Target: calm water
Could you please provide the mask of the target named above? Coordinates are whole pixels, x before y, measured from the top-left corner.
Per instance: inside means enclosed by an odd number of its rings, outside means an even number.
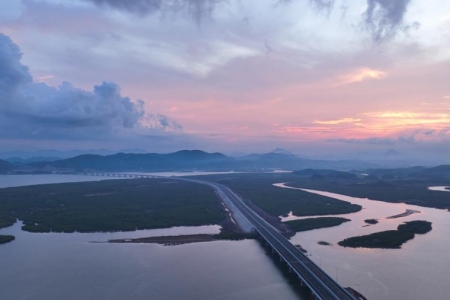
[[[448,266],[450,259],[450,215],[448,211],[403,204],[395,204],[352,197],[332,193],[310,190],[305,190],[310,192],[346,201],[363,206],[363,211],[339,216],[353,220],[336,227],[309,231],[296,234],[290,241],[300,244],[311,253],[311,258],[344,286],[351,286],[360,291],[371,300],[397,299],[402,300],[449,300],[450,290],[448,280],[450,273]],[[401,223],[413,220],[426,220],[432,222],[433,230],[425,235],[418,235],[412,240],[403,245],[401,249],[358,249],[338,247],[337,242],[349,237],[369,234],[375,232],[394,229]],[[402,213],[407,209],[417,210],[421,212],[407,217],[394,219],[386,219],[386,217]],[[365,226],[364,219],[378,219],[380,223],[372,226]],[[316,243],[322,240],[332,243],[332,246],[321,246]],[[291,216],[284,219],[299,219],[299,217]],[[283,183],[275,185],[283,188]]]
[[[71,234],[49,233],[28,233],[20,230],[20,223],[0,230],[0,234],[12,234],[16,236],[16,240],[8,244],[0,245],[0,300],[13,300],[106,299],[110,300],[135,299],[169,300],[182,299],[190,300],[209,299],[240,299],[244,300],[303,299],[294,289],[285,276],[256,241],[223,241],[182,245],[169,247],[155,244],[119,244],[91,243],[91,241],[104,241],[115,238],[132,238],[150,236],[201,233],[215,233],[219,231],[220,226],[181,227],[166,229],[111,233],[77,233]],[[0,176],[0,184],[4,187],[42,183],[98,180],[102,178],[85,176],[37,175],[22,175],[20,176]]]

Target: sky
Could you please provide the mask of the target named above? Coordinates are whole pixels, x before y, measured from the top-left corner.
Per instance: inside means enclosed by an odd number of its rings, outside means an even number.
[[[380,154],[392,149],[406,155],[446,158],[450,146],[450,1],[426,0],[112,0],[1,0],[0,5],[0,151],[52,149],[144,149],[150,152],[171,152],[183,149],[198,149],[228,153],[267,152],[279,146],[302,156],[313,158],[349,158],[369,154]]]

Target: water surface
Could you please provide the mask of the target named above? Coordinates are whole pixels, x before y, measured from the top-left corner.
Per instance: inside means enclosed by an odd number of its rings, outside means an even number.
[[[336,227],[320,229],[298,233],[290,240],[295,244],[301,244],[311,255],[312,259],[339,282],[342,286],[351,286],[360,291],[371,300],[397,299],[414,300],[422,300],[426,299],[441,300],[449,299],[450,292],[448,264],[450,260],[450,215],[448,211],[398,203],[390,203],[314,190],[301,189],[310,192],[361,205],[363,209],[359,212],[349,214],[337,215],[353,220]],[[402,246],[402,249],[357,249],[340,247],[337,243],[345,238],[387,230],[396,229],[399,224],[414,220],[426,220],[432,222],[433,230],[425,235],[419,235]],[[421,213],[395,219],[386,219],[387,217],[405,212],[406,209],[419,210]],[[380,223],[366,227],[365,219],[378,219]],[[326,241],[333,244],[330,246],[318,245],[317,241]],[[288,219],[298,219],[306,217],[296,217],[291,215]],[[284,184],[275,184],[283,188]]]
[[[166,246],[155,244],[124,244],[92,243],[92,241],[106,241],[110,239],[133,238],[168,235],[204,233],[218,233],[220,228],[216,225],[193,227],[185,227],[127,232],[101,233],[29,233],[21,230],[21,223],[18,222],[11,227],[0,229],[0,234],[14,234],[17,240],[0,246],[0,300],[76,300],[83,299],[102,300],[119,300],[138,299],[173,300],[177,299],[190,300],[210,299],[227,300],[267,300],[280,299],[291,300],[306,299],[291,285],[289,280],[257,241],[220,241],[172,246]],[[63,175],[0,175],[0,187],[50,183],[101,180],[105,177]]]

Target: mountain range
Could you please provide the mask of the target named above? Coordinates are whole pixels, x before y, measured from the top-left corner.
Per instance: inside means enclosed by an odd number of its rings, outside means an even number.
[[[209,153],[199,150],[184,150],[168,154],[148,153],[144,154],[128,153],[120,153],[109,155],[85,154],[66,159],[46,161],[15,162],[15,167],[23,170],[48,171],[83,171],[87,170],[106,171],[177,171],[184,170],[227,171],[231,170],[238,171],[243,171],[272,169],[295,170],[306,168],[332,168],[337,169],[370,168],[377,166],[366,162],[356,161],[331,161],[311,160],[302,158],[281,149],[276,149],[276,151],[263,154],[252,154],[241,157],[230,157],[220,153]]]

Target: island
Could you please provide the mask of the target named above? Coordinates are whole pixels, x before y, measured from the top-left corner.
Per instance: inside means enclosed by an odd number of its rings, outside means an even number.
[[[15,241],[15,237],[11,235],[0,235],[0,244],[5,244],[13,241],[14,239]]]
[[[299,232],[323,228],[332,227],[340,225],[343,223],[351,221],[352,220],[340,217],[319,217],[315,218],[309,218],[289,221],[283,222],[286,224],[295,232]]]
[[[107,241],[110,243],[150,243],[161,244],[165,246],[172,246],[186,244],[190,243],[207,242],[215,241],[220,240],[234,240],[253,239],[258,236],[254,233],[239,233],[223,232],[216,234],[194,234],[190,235],[168,236],[162,236],[148,237],[132,239],[115,239]]]
[[[377,219],[368,219],[364,220],[365,223],[373,225],[379,223]]]
[[[397,218],[406,217],[416,213],[420,213],[421,212],[417,210],[405,209],[407,210],[403,213],[387,217],[387,219],[393,219]]]
[[[333,244],[330,243],[325,241],[318,241],[317,244],[325,246],[329,246]]]
[[[399,225],[396,230],[390,230],[367,235],[348,238],[338,243],[341,246],[355,248],[373,248],[396,249],[400,249],[403,244],[415,237],[415,234],[424,234],[432,230],[431,222],[425,221],[411,221]]]

